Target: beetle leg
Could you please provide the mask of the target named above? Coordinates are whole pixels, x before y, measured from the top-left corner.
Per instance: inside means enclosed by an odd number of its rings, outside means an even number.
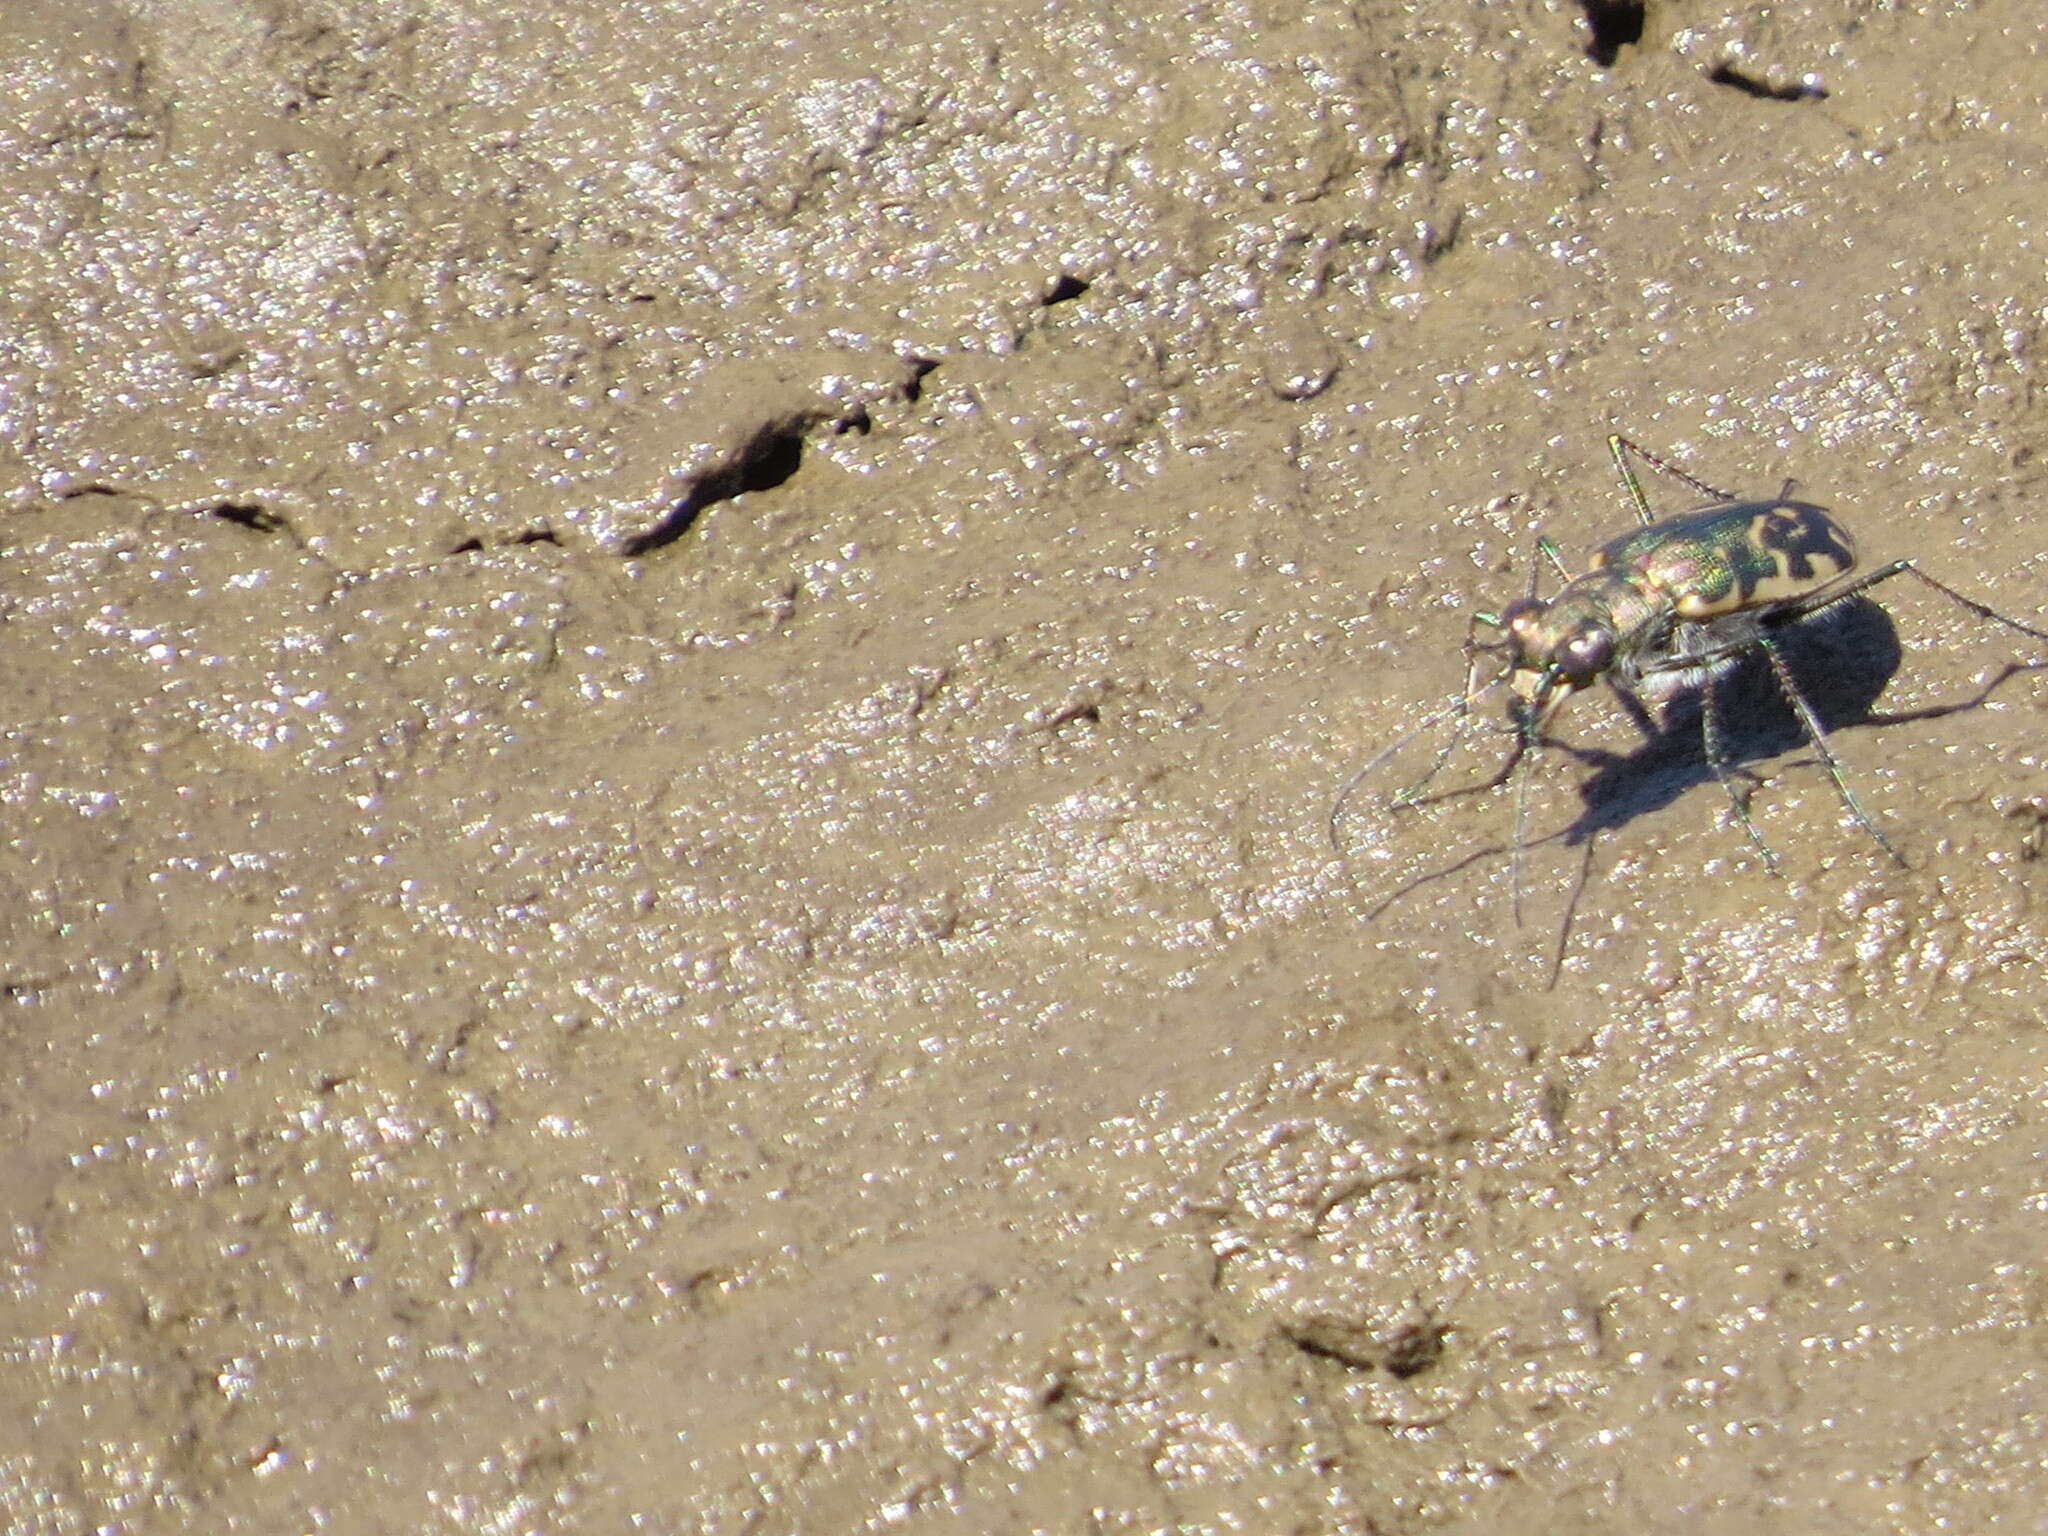
[[[1734,770],[1727,756],[1720,722],[1714,675],[1710,674],[1701,681],[1700,690],[1702,739],[1707,763],[1727,796],[1733,815],[1762,859],[1768,872],[1774,876],[1780,874],[1776,858],[1749,815],[1746,794],[1737,789]]]
[[[1843,805],[1871,837],[1897,864],[1904,865],[1906,861],[1864,809],[1849,786],[1838,761],[1827,744],[1827,732],[1799,688],[1776,643],[1768,635],[1760,635],[1755,642],[1765,655],[1782,692],[1795,711],[1811,745],[1829,776]]]

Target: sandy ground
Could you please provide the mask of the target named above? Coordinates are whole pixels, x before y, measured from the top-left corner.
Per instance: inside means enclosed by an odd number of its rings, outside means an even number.
[[[1906,857],[1900,868],[1855,826],[1767,689],[1734,679],[1726,712],[1781,879],[1730,822],[1682,701],[1648,744],[1604,695],[1575,703],[1531,782],[1520,858],[1507,790],[1388,815],[1440,734],[1369,774],[1328,841],[1343,780],[1458,688],[1466,614],[1520,594],[1539,526],[1574,560],[1631,522],[1602,445],[1615,425],[1714,484],[1765,495],[1793,475],[1862,541],[2040,623],[2048,28],[2033,0],[1893,5],[1001,4],[433,3],[20,0],[0,11],[0,570],[6,1162],[0,1242],[0,1514],[13,1532],[1895,1532],[2048,1529],[2048,1048],[2040,1003],[2048,813],[2040,646],[1899,579],[1796,649],[1855,792]],[[1488,732],[1449,782],[1483,780],[1502,743]]]

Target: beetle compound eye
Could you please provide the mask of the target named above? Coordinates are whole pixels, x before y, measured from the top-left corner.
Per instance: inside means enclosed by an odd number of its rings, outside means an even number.
[[[1508,637],[1516,655],[1525,658],[1539,657],[1550,649],[1542,630],[1551,605],[1539,599],[1525,598],[1516,600],[1504,606],[1499,616],[1500,627]]]
[[[1560,664],[1563,671],[1577,683],[1582,683],[1607,670],[1613,664],[1615,651],[1614,636],[1609,630],[1596,628],[1584,631],[1571,637],[1561,649]]]

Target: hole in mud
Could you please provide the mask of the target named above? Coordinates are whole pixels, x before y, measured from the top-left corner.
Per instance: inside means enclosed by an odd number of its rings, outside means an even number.
[[[1077,701],[1060,708],[1045,721],[1044,729],[1049,733],[1058,733],[1066,727],[1077,723],[1095,725],[1101,722],[1101,710],[1094,701]]]
[[[1047,291],[1041,301],[1043,307],[1049,307],[1077,299],[1089,291],[1090,284],[1074,275],[1062,273]]]
[[[276,533],[285,526],[284,519],[278,515],[257,504],[222,503],[210,509],[210,515],[259,533]]]
[[[1404,1328],[1389,1341],[1383,1360],[1386,1369],[1398,1379],[1409,1379],[1434,1367],[1442,1358],[1445,1329],[1431,1324]]]
[[[684,535],[708,506],[746,494],[771,489],[788,481],[801,465],[804,423],[796,420],[764,425],[727,465],[702,477],[680,501],[652,527],[622,545],[622,553],[628,557],[642,555],[672,542]]]
[[[1825,100],[1829,94],[1811,74],[1792,85],[1774,85],[1759,77],[1744,72],[1725,62],[1708,72],[1707,77],[1712,83],[1733,88],[1753,98],[1783,101]]]
[[[1307,1332],[1293,1332],[1288,1334],[1289,1341],[1304,1354],[1314,1358],[1332,1361],[1349,1369],[1370,1371],[1375,1363],[1352,1351],[1334,1346]]]
[[[923,380],[939,367],[938,360],[919,356],[910,358],[911,377],[903,388],[903,397],[908,404],[920,401],[923,391]]]
[[[1441,1360],[1446,1329],[1433,1322],[1418,1322],[1401,1328],[1385,1339],[1371,1339],[1341,1324],[1314,1321],[1284,1330],[1286,1338],[1305,1355],[1333,1362],[1355,1371],[1370,1371],[1380,1367],[1398,1379],[1407,1380],[1436,1366]]]
[[[1622,0],[1580,0],[1592,36],[1586,55],[1601,68],[1612,67],[1622,48],[1640,43],[1644,31],[1647,5],[1643,3],[1626,3]]]
[[[559,546],[560,541],[552,529],[545,527],[538,527],[521,530],[499,541],[499,547],[515,547],[539,544]],[[458,555],[484,552],[487,546],[481,537],[469,537],[451,547],[449,554]]]

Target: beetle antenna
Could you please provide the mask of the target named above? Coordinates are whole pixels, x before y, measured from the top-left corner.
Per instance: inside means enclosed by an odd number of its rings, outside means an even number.
[[[1334,852],[1343,853],[1338,828],[1343,811],[1356,790],[1376,769],[1417,738],[1450,719],[1458,718],[1459,724],[1423,778],[1397,794],[1392,802],[1395,809],[1415,803],[1413,795],[1439,771],[1469,730],[1474,705],[1502,682],[1503,678],[1497,677],[1480,686],[1471,688],[1453,697],[1419,723],[1382,748],[1348,778],[1335,799],[1328,820],[1328,836]]]
[[[1732,493],[1711,485],[1679,468],[1619,433],[1610,433],[1608,440],[1609,450],[1640,523],[1648,527],[1654,521],[1646,494],[1625,455],[1633,454],[1666,475],[1717,502],[1728,502],[1735,499]]]

